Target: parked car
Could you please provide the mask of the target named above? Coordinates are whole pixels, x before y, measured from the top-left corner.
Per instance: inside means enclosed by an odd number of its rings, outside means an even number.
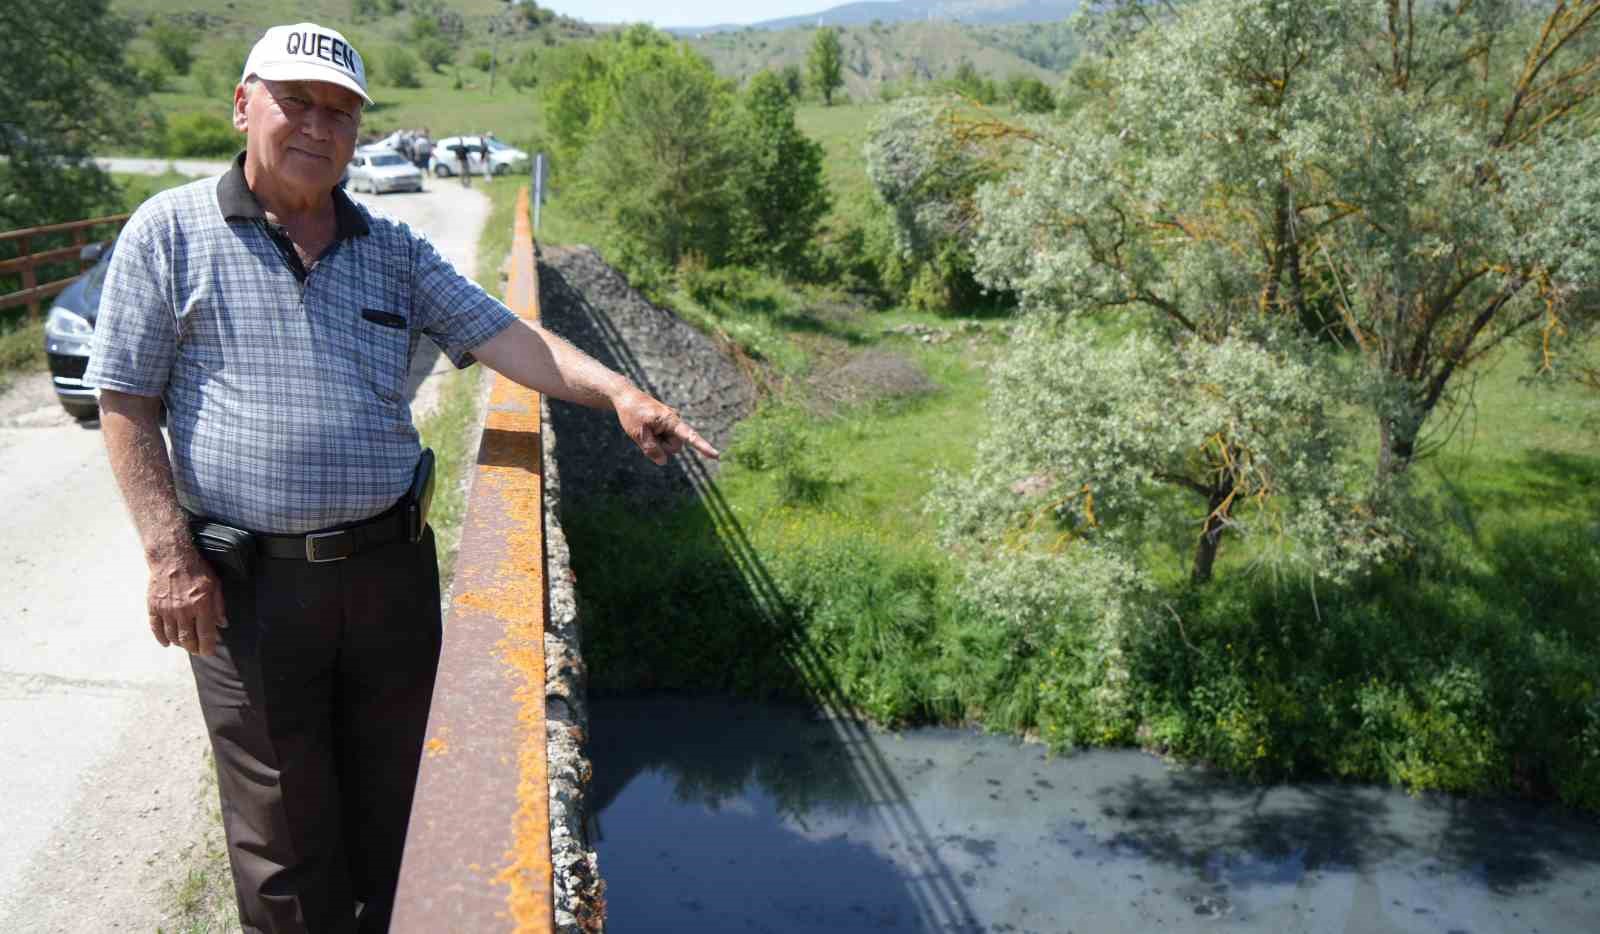
[[[82,378],[86,370],[101,291],[114,245],[91,244],[82,251],[81,258],[94,260],[96,265],[56,296],[45,324],[45,349],[53,386],[61,404],[68,413],[79,420],[98,418],[98,403],[95,390],[84,385]]]
[[[469,170],[474,174],[483,174],[483,156],[477,148],[482,138],[478,136],[445,137],[434,142],[429,161],[429,171],[438,177],[450,177],[457,173],[459,164],[453,147],[464,144],[470,148],[468,162]],[[527,153],[489,136],[487,142],[489,164],[494,175],[502,175],[511,171],[530,158]]]
[[[398,152],[388,151],[369,151],[355,153],[349,162],[347,187],[353,191],[367,191],[375,194],[392,191],[422,191],[424,173]]]

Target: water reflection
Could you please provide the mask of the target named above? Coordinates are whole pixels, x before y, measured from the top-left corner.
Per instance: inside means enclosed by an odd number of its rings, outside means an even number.
[[[1208,929],[1216,925],[1273,932],[1589,932],[1600,904],[1600,830],[1595,821],[1528,804],[1410,797],[1384,789],[1323,785],[1266,788],[1235,784],[1133,752],[1109,751],[1052,759],[1036,746],[954,730],[920,730],[891,735],[801,709],[710,699],[653,698],[597,699],[592,703],[593,814],[612,932],[825,931],[1080,932]]]

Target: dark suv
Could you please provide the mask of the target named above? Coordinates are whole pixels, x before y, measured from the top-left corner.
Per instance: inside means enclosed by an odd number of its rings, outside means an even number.
[[[98,404],[95,391],[85,386],[82,380],[87,365],[101,291],[113,248],[111,244],[93,244],[83,249],[82,258],[95,260],[95,266],[56,296],[45,325],[45,347],[53,385],[59,400],[66,411],[78,420],[98,418]]]

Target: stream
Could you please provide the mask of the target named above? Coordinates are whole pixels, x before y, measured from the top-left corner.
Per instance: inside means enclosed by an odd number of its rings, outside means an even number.
[[[688,932],[966,932],[970,934],[1091,934],[1127,931],[1394,932],[1575,934],[1600,930],[1600,821],[1551,806],[1504,800],[1472,800],[1339,784],[1248,785],[1132,750],[1099,750],[1052,758],[1042,746],[961,729],[920,729],[892,734],[809,710],[713,698],[595,697],[591,705],[591,836],[599,855],[612,934]]]

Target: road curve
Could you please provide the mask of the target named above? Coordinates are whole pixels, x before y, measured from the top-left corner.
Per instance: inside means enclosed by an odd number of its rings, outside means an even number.
[[[58,408],[43,375],[32,374],[0,397],[0,494],[8,505],[6,533],[0,537],[0,745],[8,754],[0,806],[0,932],[151,931],[169,924],[166,887],[178,883],[204,833],[215,824],[205,737],[186,659],[177,649],[162,650],[149,635],[144,614],[145,569],[136,535],[108,468],[97,424],[78,425]],[[476,242],[490,204],[480,190],[431,181],[423,194],[355,197],[411,224],[470,276],[476,268]],[[415,361],[416,407],[429,405],[428,373],[448,365],[431,352]]]

